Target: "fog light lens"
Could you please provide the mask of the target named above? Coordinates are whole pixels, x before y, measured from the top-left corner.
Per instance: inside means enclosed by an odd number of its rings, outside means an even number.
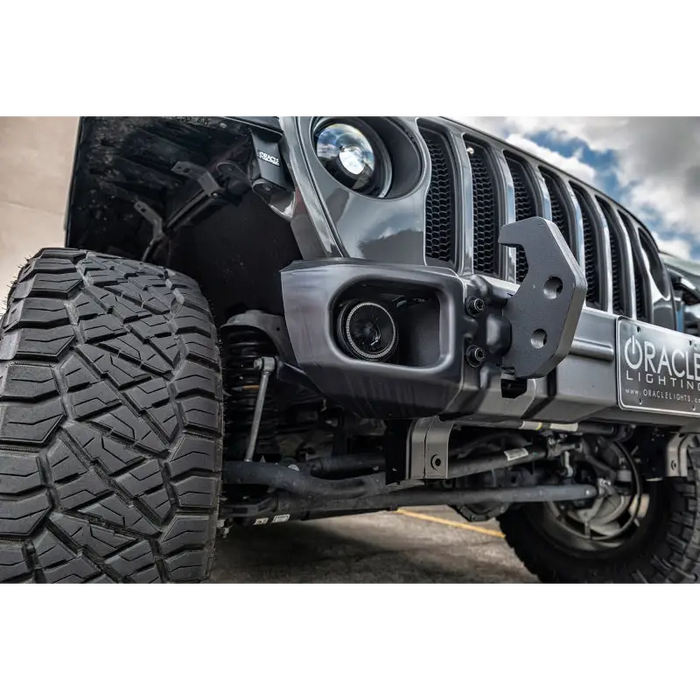
[[[397,347],[398,335],[395,323],[391,314],[383,305],[373,302],[352,302],[345,307],[338,319],[338,333],[341,344],[348,353],[360,359],[372,361],[386,360],[391,356]]]
[[[372,187],[376,166],[375,152],[369,139],[357,128],[349,124],[339,123],[333,123],[320,129],[316,138],[316,152],[319,159],[327,170],[339,181],[347,187],[361,192]]]

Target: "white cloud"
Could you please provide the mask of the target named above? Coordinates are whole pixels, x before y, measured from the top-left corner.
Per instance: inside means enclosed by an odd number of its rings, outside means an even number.
[[[652,232],[658,244],[660,251],[669,255],[687,260],[692,259],[692,245],[690,240],[686,238],[674,237],[664,237],[659,235],[655,232]]]
[[[575,138],[585,141],[592,150],[603,151],[611,149],[623,149],[633,144],[629,128],[639,118],[614,117],[460,117],[456,119],[482,129],[503,135],[511,133],[535,134],[539,132],[547,131],[553,139],[565,142]]]
[[[594,168],[581,160],[579,156],[574,156],[568,157],[538,144],[520,134],[510,134],[506,140],[512,145],[527,151],[547,162],[588,183],[595,184],[595,178],[596,172]]]

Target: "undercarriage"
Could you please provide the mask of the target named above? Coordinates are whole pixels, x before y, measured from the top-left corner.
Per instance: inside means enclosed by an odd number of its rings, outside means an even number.
[[[238,389],[249,392],[250,432],[229,449],[223,468],[224,495],[219,512],[221,534],[227,536],[233,526],[257,526],[414,506],[449,505],[468,521],[484,521],[535,504],[545,504],[537,516],[549,538],[584,553],[597,553],[628,546],[641,534],[654,492],[649,486],[664,479],[688,476],[688,448],[694,441],[692,434],[673,439],[663,430],[591,422],[552,426],[532,421],[495,426],[475,425],[469,421],[351,419],[341,408],[309,396],[302,404],[284,397],[283,384],[275,376],[279,360],[269,356],[255,359],[253,376],[241,373],[238,365],[228,370],[247,383]],[[230,401],[237,395],[229,380]]]

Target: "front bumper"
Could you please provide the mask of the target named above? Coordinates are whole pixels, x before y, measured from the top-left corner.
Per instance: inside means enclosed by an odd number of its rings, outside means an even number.
[[[479,275],[460,276],[451,269],[418,265],[394,265],[342,259],[296,263],[282,272],[282,286],[287,326],[295,363],[323,394],[359,415],[378,418],[409,419],[432,416],[460,417],[460,421],[489,424],[529,421],[546,424],[575,424],[592,420],[631,424],[649,424],[679,427],[689,431],[700,430],[700,420],[694,416],[663,411],[629,410],[620,407],[618,400],[617,334],[618,315],[570,303],[569,324],[574,323],[572,337],[564,344],[566,351],[542,377],[514,378],[512,370],[504,371],[504,360],[512,349],[518,318],[506,312],[519,289],[515,284]],[[426,300],[424,308],[404,323],[402,342],[409,347],[400,361],[385,364],[354,359],[341,351],[335,335],[334,310],[341,299],[359,292],[370,295],[385,290],[398,290]],[[476,343],[485,350],[485,362],[475,367],[465,357],[466,351]],[[469,298],[478,297],[486,302],[486,310],[475,319],[466,309]],[[697,342],[696,338],[664,330],[679,342]],[[541,319],[547,311],[537,310]]]

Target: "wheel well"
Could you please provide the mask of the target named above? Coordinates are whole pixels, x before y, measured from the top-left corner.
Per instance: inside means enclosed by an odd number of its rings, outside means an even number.
[[[183,229],[169,252],[168,259],[158,263],[183,272],[198,281],[211,306],[217,325],[221,325],[234,314],[253,309],[276,315],[284,314],[279,271],[301,256],[289,224],[273,213],[258,196],[249,191],[238,206],[227,205],[200,224]]]
[[[150,209],[168,225],[171,238],[154,249],[150,261],[182,272],[198,280],[219,325],[235,312],[253,309],[280,315],[282,311],[279,271],[301,256],[289,223],[274,213],[250,188],[246,175],[253,148],[249,126],[224,118],[88,118],[81,120],[66,226],[67,246],[141,260],[153,236],[153,226],[135,207]],[[205,185],[220,186],[213,197],[202,199],[204,185],[195,177],[198,172],[206,176]],[[188,211],[188,215],[177,219],[178,213]]]

